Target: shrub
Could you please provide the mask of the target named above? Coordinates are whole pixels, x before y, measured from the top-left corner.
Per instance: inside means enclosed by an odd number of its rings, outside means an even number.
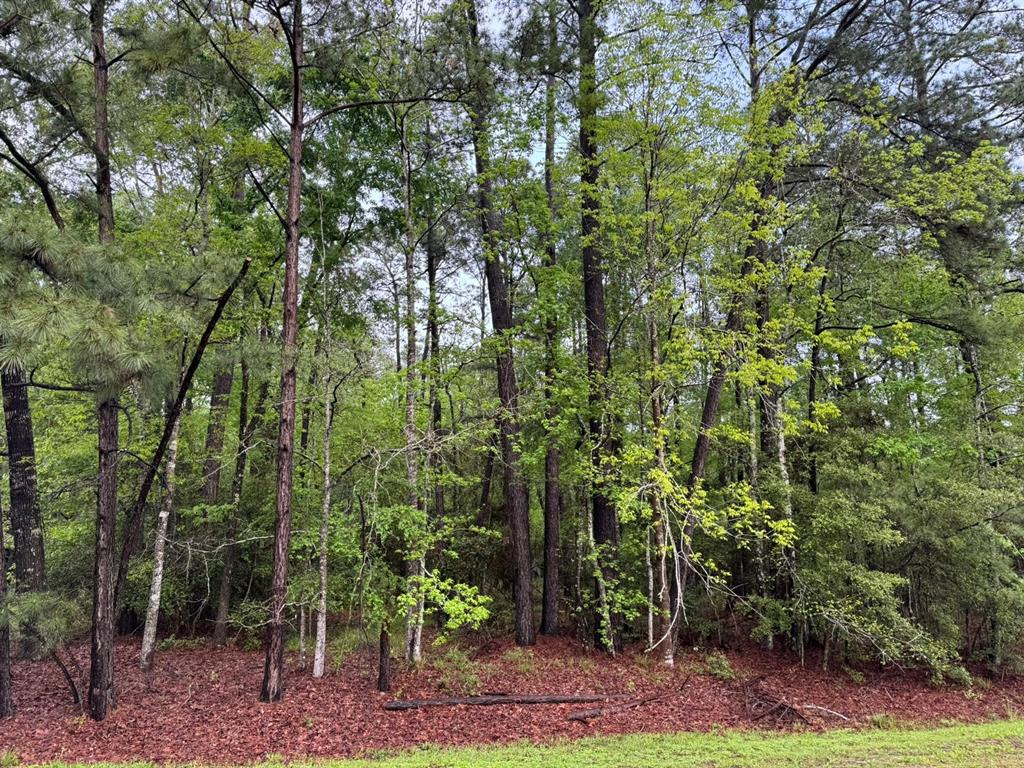
[[[718,650],[709,654],[705,660],[705,673],[720,680],[727,681],[735,679],[736,675],[734,669],[726,656]]]
[[[440,673],[439,680],[440,686],[445,690],[455,694],[466,695],[475,695],[480,693],[482,685],[480,674],[488,670],[488,666],[479,662],[474,662],[467,653],[455,646],[451,646],[433,661],[432,666]]]

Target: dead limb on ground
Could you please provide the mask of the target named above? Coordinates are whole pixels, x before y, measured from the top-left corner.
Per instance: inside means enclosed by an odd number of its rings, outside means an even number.
[[[521,694],[494,694],[488,695],[448,698],[401,700],[386,702],[384,709],[390,711],[400,711],[430,707],[467,705],[478,706],[584,703],[624,700],[631,698],[629,694],[544,695]]]
[[[798,721],[804,724],[811,724],[803,712],[808,711],[820,713],[847,721],[848,717],[831,709],[811,704],[798,705],[790,701],[785,697],[775,694],[765,689],[763,685],[763,678],[758,677],[744,684],[741,691],[744,698],[747,714],[753,722],[772,720],[775,726],[794,723]]]
[[[643,706],[649,703],[667,698],[683,690],[690,680],[689,675],[682,683],[678,691],[664,693],[620,704],[615,704],[607,706],[575,711],[566,716],[569,721],[585,722],[606,715],[613,714]]]

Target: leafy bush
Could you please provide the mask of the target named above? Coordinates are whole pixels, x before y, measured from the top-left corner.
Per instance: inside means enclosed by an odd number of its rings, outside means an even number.
[[[444,690],[457,695],[475,695],[480,693],[482,685],[481,675],[491,670],[488,665],[472,660],[466,652],[456,646],[452,645],[447,648],[444,653],[434,659],[431,666],[439,672],[439,683]]]
[[[89,628],[89,618],[85,607],[91,602],[82,595],[77,599],[67,598],[50,591],[36,592],[11,593],[6,602],[6,614],[13,640],[21,651],[36,659],[46,658],[69,642],[84,634]]]
[[[175,650],[194,650],[203,647],[205,641],[203,637],[185,638],[179,638],[172,634],[159,642],[158,646],[158,650],[162,651]]]
[[[736,674],[728,658],[721,652],[716,651],[707,655],[705,659],[705,666],[704,671],[708,674],[720,680],[727,681],[736,679]]]

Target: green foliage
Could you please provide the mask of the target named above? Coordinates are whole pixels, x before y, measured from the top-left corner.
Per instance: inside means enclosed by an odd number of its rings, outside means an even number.
[[[707,655],[704,660],[704,669],[707,674],[721,681],[730,681],[736,679],[736,674],[728,658],[722,652],[712,652]]]
[[[557,2],[553,45],[541,6],[505,18],[481,3],[482,48],[467,62],[465,5],[328,4],[308,15],[298,303],[297,416],[287,603],[316,605],[323,556],[331,628],[331,661],[339,665],[370,627],[401,627],[417,611],[443,642],[466,630],[508,631],[513,605],[509,552],[528,550],[539,591],[546,488],[558,466],[561,623],[607,647],[613,622],[627,642],[645,639],[647,619],[672,619],[681,643],[718,641],[738,632],[763,644],[826,649],[838,666],[861,661],[924,667],[950,681],[971,661],[999,673],[1024,669],[1024,374],[1019,103],[1004,73],[1015,72],[1019,14],[977,13],[957,4],[908,5],[897,24],[770,3],[685,5],[633,1],[598,5],[596,69],[578,67],[578,36]],[[3,26],[0,199],[0,367],[28,372],[49,593],[16,592],[5,607],[17,641],[39,655],[83,634],[94,563],[97,396],[118,398],[120,506],[132,505],[209,312],[245,257],[253,264],[213,333],[181,415],[179,462],[163,580],[160,630],[171,638],[202,635],[224,589],[232,634],[254,649],[266,627],[277,497],[283,221],[287,217],[290,60],[280,18],[246,24],[215,3],[200,20],[131,0],[107,8],[115,243],[96,244],[94,97],[87,18],[79,6],[49,2]],[[154,571],[153,508],[170,491],[161,467],[120,600],[143,616]],[[505,491],[519,471],[531,502],[529,541],[511,542]],[[485,266],[496,265],[510,292],[512,330],[494,336]],[[592,516],[595,493],[612,500],[619,540],[596,546]],[[511,349],[516,388],[510,413],[499,404],[493,358]],[[597,156],[583,169],[576,143],[580,105],[597,107],[588,123]],[[583,287],[583,245],[596,245],[601,267]],[[663,617],[657,589],[679,594],[679,610]],[[226,402],[214,402],[215,382],[232,374]],[[517,436],[504,446],[496,424],[508,418]],[[603,318],[584,315],[600,286]],[[594,359],[600,336],[610,342],[609,360]],[[539,150],[553,124],[552,157]]]
[[[162,651],[173,650],[194,650],[205,646],[205,639],[200,637],[190,638],[181,638],[171,635],[158,642],[157,649]]]
[[[481,677],[489,671],[487,665],[473,660],[466,652],[455,645],[445,645],[443,651],[431,661],[432,668],[436,670],[439,675],[438,680],[441,687],[453,695],[478,695],[482,689],[482,682]]]
[[[68,643],[77,639],[88,629],[89,619],[87,612],[88,600],[81,595],[71,599],[52,591],[12,593],[5,602],[3,618],[8,624],[13,642],[24,652],[37,659],[44,659]]]

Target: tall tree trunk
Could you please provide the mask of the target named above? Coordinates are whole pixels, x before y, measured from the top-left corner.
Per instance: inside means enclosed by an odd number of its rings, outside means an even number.
[[[9,625],[8,621],[6,564],[5,557],[5,544],[2,521],[2,509],[0,509],[0,719],[13,717],[15,713],[12,691],[11,660]]]
[[[113,676],[114,646],[114,545],[117,505],[117,473],[119,442],[118,403],[111,397],[101,398],[97,408],[99,469],[97,488],[97,517],[95,542],[94,593],[91,640],[89,703],[91,716],[97,720],[103,720],[115,705]]]
[[[652,495],[652,525],[654,530],[657,606],[659,619],[656,638],[653,649],[660,651],[663,664],[674,666],[674,645],[675,639],[673,629],[675,617],[672,596],[672,584],[670,580],[669,557],[675,564],[674,549],[670,544],[664,502],[659,486],[660,481],[655,480]],[[651,405],[652,427],[656,468],[663,476],[668,474],[665,445],[665,434],[663,420],[663,399],[661,389],[661,361],[660,342],[657,321],[652,306],[648,311],[648,334],[652,365],[651,390]]]
[[[814,326],[814,333],[810,354],[810,367],[808,375],[807,410],[808,421],[813,422],[817,419],[816,410],[819,395],[818,387],[821,376],[821,356],[822,352],[820,337],[824,327],[825,315],[824,301],[828,282],[828,264],[826,264],[826,271],[821,278],[817,296]],[[812,433],[808,446],[808,487],[812,494],[818,494],[819,490],[818,455],[820,442],[816,434]]]
[[[616,580],[616,563],[619,538],[617,513],[609,493],[610,472],[609,463],[616,450],[605,410],[609,394],[610,365],[603,268],[599,240],[599,201],[600,164],[596,139],[599,96],[597,90],[596,54],[599,27],[593,0],[580,0],[577,4],[579,31],[579,144],[581,160],[581,246],[590,410],[589,425],[593,471],[591,498],[593,535],[596,546],[600,576],[599,595],[607,595],[607,586]],[[596,615],[597,640],[612,654],[621,648],[617,617],[608,605],[599,605]]]
[[[428,457],[431,473],[431,483],[433,487],[433,513],[437,520],[443,518],[445,513],[445,487],[438,479],[441,457],[438,442],[442,420],[442,412],[438,382],[441,374],[439,312],[437,274],[443,254],[443,248],[437,232],[440,222],[434,220],[434,208],[430,203],[425,244],[428,287],[427,327],[427,349],[429,353],[428,383],[428,395],[430,414],[428,441]],[[427,146],[425,161],[428,165],[432,157],[432,137],[429,121],[426,128]]]
[[[406,241],[404,245],[406,354],[405,359],[405,416],[404,433],[406,456],[407,503],[412,509],[421,510],[423,505],[419,493],[419,461],[420,455],[419,438],[416,422],[417,353],[416,284],[416,238],[413,213],[412,162],[407,123],[409,112],[397,116],[401,145],[401,181],[403,189],[403,210]],[[424,562],[422,556],[407,559],[405,566],[409,589],[417,595],[417,599],[409,606],[406,618],[405,658],[411,663],[419,663],[422,652],[423,598],[419,578],[423,574]]]
[[[523,472],[520,450],[519,393],[513,358],[513,314],[505,272],[499,255],[498,226],[490,168],[488,121],[492,95],[489,67],[481,52],[475,1],[467,4],[471,47],[475,60],[468,62],[471,74],[476,80],[477,102],[474,106],[472,118],[478,204],[484,252],[485,272],[493,328],[498,346],[496,354],[498,392],[501,410],[498,420],[500,445],[504,474],[504,498],[506,515],[509,522],[512,553],[516,643],[522,647],[536,642],[533,621],[528,490]]]
[[[670,477],[666,454],[666,435],[664,426],[663,373],[657,309],[658,270],[653,186],[657,164],[657,150],[653,147],[648,151],[644,177],[645,244],[648,292],[646,307],[646,319],[651,366],[649,391],[655,468],[659,476],[652,481],[652,526],[654,531],[658,626],[652,649],[660,652],[663,664],[674,666],[674,633],[675,613],[673,609],[672,586],[669,576],[669,556],[675,564],[674,548],[670,544],[665,504],[661,489],[662,477]]]
[[[544,472],[544,559],[541,634],[555,635],[559,628],[560,581],[560,539],[561,515],[560,459],[556,433],[552,426],[559,415],[553,392],[554,379],[557,371],[558,325],[555,296],[550,296],[546,306],[548,314],[545,324],[544,392],[547,427]],[[558,46],[556,8],[553,0],[548,1],[548,69],[545,82],[545,145],[544,180],[550,230],[546,234],[544,266],[551,273],[557,265],[557,250],[554,226],[557,215],[554,178],[557,106],[556,102],[557,92],[556,69],[558,65]],[[543,289],[553,293],[549,274]]]
[[[283,293],[282,363],[280,391],[280,413],[277,446],[277,478],[275,534],[272,573],[270,622],[267,635],[265,667],[260,699],[269,702],[280,700],[283,694],[284,672],[284,630],[291,523],[296,401],[297,322],[304,111],[303,77],[304,67],[302,0],[294,0],[292,8],[290,47],[291,63],[291,115],[289,153],[290,166],[286,214],[287,241]]]
[[[217,504],[219,495],[222,455],[224,440],[224,423],[233,383],[233,367],[227,367],[216,374],[211,395],[205,447],[206,458],[204,464],[203,481],[203,498],[206,504]]]
[[[42,520],[38,496],[33,424],[28,395],[27,379],[22,368],[12,367],[0,372],[0,384],[2,388],[9,470],[10,512],[14,551],[15,579],[19,592],[38,591],[45,588],[45,565]]]
[[[314,656],[312,676],[316,678],[323,676],[326,656],[328,553],[330,515],[332,496],[331,467],[331,444],[333,421],[333,394],[330,375],[325,375],[324,398],[324,418],[325,418],[322,468],[323,472],[323,497],[319,538],[319,579]]]
[[[114,544],[117,508],[117,478],[119,439],[119,407],[115,395],[109,393],[100,396],[97,408],[98,446],[97,511],[93,589],[94,593],[91,638],[89,706],[91,716],[96,720],[103,720],[115,705],[114,684]],[[110,246],[114,240],[114,226],[107,105],[108,91],[108,70],[105,45],[105,0],[93,0],[90,7],[90,22],[93,53],[94,105],[94,132],[95,183],[98,217],[98,235],[101,246]]]
[[[180,422],[180,415],[174,422],[165,461],[165,493],[158,516],[154,547],[154,563],[140,655],[140,667],[144,673],[151,669],[159,617],[168,528],[168,522],[173,511],[175,495],[175,480]]]

